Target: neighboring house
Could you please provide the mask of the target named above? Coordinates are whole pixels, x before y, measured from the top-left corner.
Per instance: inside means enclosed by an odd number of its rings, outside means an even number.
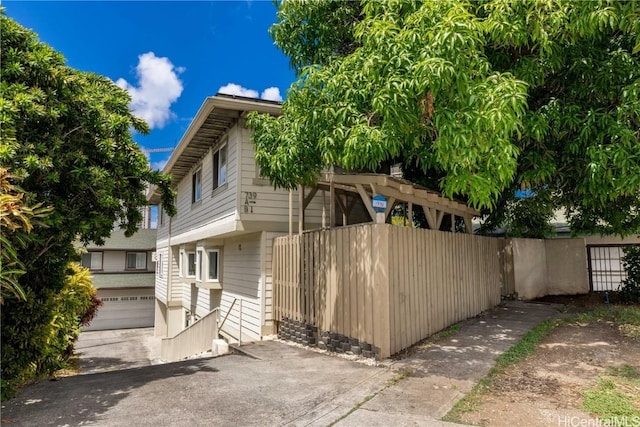
[[[94,285],[97,289],[97,296],[103,301],[103,305],[89,326],[82,330],[97,330],[151,327],[154,323],[154,299],[155,264],[153,257],[156,240],[156,230],[145,228],[140,230],[131,237],[125,237],[124,230],[115,229],[102,247],[93,244],[86,247],[87,252],[82,255],[81,264],[90,269]]]
[[[280,103],[222,95],[206,98],[163,171],[171,174],[177,194],[177,215],[169,219],[160,205],[158,216],[155,333],[159,336],[172,337],[203,316],[219,307],[223,336],[233,341],[253,341],[275,333],[271,309],[271,271],[273,238],[286,233],[290,227],[289,206],[293,194],[283,190],[275,190],[268,180],[261,178],[255,162],[254,146],[250,139],[251,131],[245,127],[246,113],[254,111],[276,115],[280,114]],[[311,195],[306,208],[305,224],[320,226],[321,203]],[[152,187],[149,198],[151,204],[160,204],[159,196]]]

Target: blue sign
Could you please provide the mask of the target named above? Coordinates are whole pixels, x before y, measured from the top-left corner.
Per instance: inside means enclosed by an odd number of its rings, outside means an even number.
[[[375,212],[378,213],[384,213],[387,207],[387,201],[385,197],[378,195],[377,195],[372,198],[372,206]]]

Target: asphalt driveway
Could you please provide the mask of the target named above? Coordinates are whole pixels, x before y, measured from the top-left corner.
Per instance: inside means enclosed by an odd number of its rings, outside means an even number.
[[[77,347],[85,367],[84,374],[52,381],[43,381],[24,388],[17,397],[2,404],[2,423],[17,426],[65,426],[88,425],[111,426],[343,426],[453,426],[438,420],[494,366],[496,357],[518,341],[522,335],[544,320],[563,316],[560,306],[509,301],[493,310],[461,323],[459,332],[437,342],[420,346],[405,357],[387,360],[384,367],[374,367],[275,341],[265,341],[242,347],[254,357],[236,354],[213,358],[203,358],[167,364],[158,364],[159,340],[152,337],[152,332],[115,331],[111,334],[82,336]]]
[[[14,426],[57,426],[90,425],[113,426],[219,426],[324,425],[346,413],[369,395],[381,389],[394,374],[392,370],[364,365],[275,342],[264,343],[261,360],[239,354],[154,365],[147,360],[146,365],[115,370],[130,356],[126,353],[115,359],[109,355],[108,345],[101,346],[104,357],[92,358],[93,362],[106,362],[107,371],[92,366],[93,372],[52,381],[43,381],[27,387],[15,398],[2,404],[2,420]],[[136,344],[125,344],[115,337],[113,345],[122,349],[136,348]],[[92,349],[96,351],[100,346],[79,347],[80,352]],[[143,358],[131,364],[146,363]]]

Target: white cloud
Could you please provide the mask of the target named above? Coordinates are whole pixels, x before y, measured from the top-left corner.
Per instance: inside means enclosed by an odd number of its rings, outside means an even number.
[[[168,161],[168,159],[166,159],[159,161],[151,162],[150,167],[151,165],[151,169],[156,170],[163,170]]]
[[[156,57],[153,52],[149,52],[139,55],[139,62],[136,68],[136,73],[138,80],[138,87],[132,85],[121,77],[115,82],[118,86],[128,91],[132,99],[130,106],[135,115],[145,120],[151,128],[162,128],[174,115],[171,110],[171,105],[182,95],[183,85],[178,75],[186,69],[174,66],[167,57]]]
[[[263,91],[261,95],[261,99],[267,100],[274,101],[282,102],[283,99],[280,93],[280,92],[279,88],[275,87],[269,87]]]
[[[258,98],[258,91],[250,89],[245,88],[239,85],[232,83],[226,85],[219,88],[218,93],[245,97],[252,98]]]
[[[228,84],[219,88],[218,93],[230,95],[246,97],[251,98],[259,98],[259,93],[257,90],[251,89],[246,88],[234,83],[228,83]],[[281,102],[283,100],[278,87],[270,87],[265,89],[260,96],[260,99],[275,101]]]

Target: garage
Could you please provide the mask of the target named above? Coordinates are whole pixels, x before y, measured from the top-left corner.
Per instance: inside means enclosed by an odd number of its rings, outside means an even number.
[[[103,306],[99,309],[97,314],[89,326],[83,328],[84,331],[119,329],[149,327],[153,327],[154,323],[154,304],[155,298],[153,294],[153,288],[139,288],[137,289],[102,289],[98,290],[98,296],[103,302]]]

